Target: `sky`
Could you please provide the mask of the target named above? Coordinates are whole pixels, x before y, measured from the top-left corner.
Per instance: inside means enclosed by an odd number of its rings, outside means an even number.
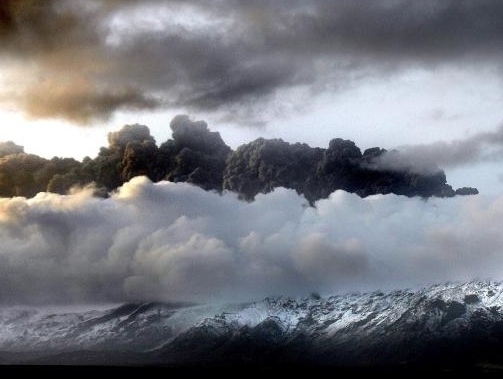
[[[503,2],[490,0],[330,0],[193,0],[91,0],[84,2],[65,0],[1,0],[0,5],[0,141],[12,140],[30,152],[49,158],[53,156],[94,157],[107,142],[107,133],[133,123],[148,125],[158,144],[170,138],[169,123],[176,114],[187,114],[195,120],[205,120],[211,130],[220,132],[225,142],[233,148],[262,136],[327,148],[330,139],[338,137],[353,140],[362,150],[370,147],[399,148],[419,168],[434,164],[443,168],[452,187],[475,186],[482,192],[476,199],[435,200],[429,203],[392,196],[363,201],[340,193],[330,201],[346,205],[344,219],[353,221],[345,237],[323,228],[324,216],[309,213],[294,194],[280,190],[260,201],[277,203],[286,212],[299,212],[292,221],[297,229],[309,221],[318,226],[296,239],[299,246],[321,246],[320,260],[287,256],[288,275],[264,281],[279,288],[306,291],[311,287],[325,289],[415,284],[434,280],[496,275],[489,263],[502,267],[496,255],[498,238],[470,219],[494,222],[503,190],[503,70]],[[0,252],[11,272],[35,279],[38,274],[21,265],[40,241],[53,247],[52,232],[47,234],[39,221],[28,221],[33,211],[59,225],[68,218],[66,201],[56,195],[32,200],[3,200],[5,209],[0,234],[13,243]],[[183,288],[157,274],[157,284],[136,282],[137,270],[152,273],[130,258],[124,260],[127,269],[109,272],[121,289],[98,298],[122,299],[156,293],[166,288]],[[62,261],[74,283],[73,295],[56,291],[64,299],[84,297],[96,286],[105,288],[110,282],[84,278],[90,267],[103,259],[75,260],[71,247]],[[244,255],[240,239],[257,232],[261,244],[266,237],[251,227],[245,227],[229,237],[205,229],[207,240],[194,240],[193,244],[220,243],[229,255],[211,252],[233,273],[236,256]],[[119,242],[129,226],[115,223],[116,217],[134,221],[137,216],[119,195],[105,202],[115,217],[96,216]],[[356,272],[351,277],[312,284],[306,277],[317,277],[325,258]],[[370,227],[380,219],[390,228],[399,227],[394,238],[411,248],[396,261],[391,260],[401,254],[384,243],[386,229],[375,235]],[[1,299],[36,299],[35,293],[5,273],[3,286],[14,290],[0,293]],[[251,287],[234,281],[223,271],[221,283],[202,282],[177,293],[192,297],[203,288]],[[406,279],[398,274],[403,267],[409,267],[422,251],[425,268]],[[223,209],[245,214],[250,210],[229,195],[221,200]],[[114,243],[103,237],[89,253],[107,251],[112,256]],[[137,238],[153,239],[162,219],[156,219]],[[81,210],[99,206],[87,195],[75,195]],[[477,254],[491,255],[486,272],[475,264]],[[39,241],[18,240],[32,229],[40,232]],[[380,261],[367,249],[374,244],[387,257]],[[63,278],[39,285],[49,293]],[[181,205],[172,227],[189,212]],[[441,245],[447,254],[440,263],[434,256]],[[263,258],[258,264],[252,258],[246,268],[259,267],[270,258]],[[216,215],[188,217],[189,223],[202,217],[203,224]],[[483,252],[476,244],[486,237],[490,243]],[[286,233],[287,220],[280,219],[276,226]],[[383,269],[390,266],[391,280],[383,280]],[[430,267],[443,267],[445,275],[432,273]],[[27,252],[16,264],[15,251]],[[58,258],[53,268],[47,267],[46,275],[56,272]],[[155,191],[176,190],[163,184]],[[366,218],[358,213],[361,207],[369,211]],[[412,220],[410,228],[396,221]],[[467,227],[458,234],[453,224]],[[456,264],[446,269],[449,255]],[[333,203],[321,201],[320,211]],[[136,182],[129,187],[151,185]],[[130,202],[147,201],[140,196]],[[402,164],[388,160],[390,166]]]
[[[389,149],[406,146],[468,139],[482,132],[496,131],[503,123],[500,107],[503,96],[501,57],[503,22],[500,17],[503,5],[491,0],[427,0],[419,3],[411,0],[310,1],[218,0],[185,2],[176,0],[94,0],[82,3],[65,0],[6,0],[0,6],[0,137],[25,146],[25,150],[48,158],[55,156],[93,157],[106,142],[106,134],[127,124],[138,123],[148,125],[159,144],[170,138],[169,121],[179,113],[206,121],[233,148],[259,137],[276,138],[323,147],[334,137],[350,139],[363,149],[378,146]],[[494,194],[501,172],[485,175],[486,170],[494,170],[494,162],[501,158],[474,157],[470,162],[449,162],[443,165],[455,185],[465,176],[473,177],[481,189]]]

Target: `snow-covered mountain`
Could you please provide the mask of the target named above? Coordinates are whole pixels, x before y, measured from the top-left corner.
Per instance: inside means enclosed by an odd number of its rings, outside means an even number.
[[[503,364],[503,282],[470,282],[470,283],[437,285],[419,290],[406,290],[389,292],[355,293],[318,299],[269,298],[259,302],[244,304],[208,305],[149,303],[102,307],[94,310],[19,307],[4,307],[0,309],[0,363],[149,364],[191,364],[262,363],[266,364],[289,363],[317,365],[342,365],[451,364]]]

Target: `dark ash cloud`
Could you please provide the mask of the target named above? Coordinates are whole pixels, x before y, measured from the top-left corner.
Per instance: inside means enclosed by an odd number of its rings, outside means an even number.
[[[459,65],[480,62],[499,66],[503,42],[503,4],[490,0],[438,0],[330,1],[241,1],[235,0],[182,2],[173,0],[131,1],[96,1],[81,3],[65,0],[59,1],[7,0],[0,3],[0,26],[1,58],[17,61],[24,75],[17,88],[4,89],[2,100],[8,92],[11,101],[28,113],[38,117],[61,117],[84,123],[109,116],[119,109],[150,109],[158,107],[176,107],[237,115],[236,110],[266,107],[279,92],[299,86],[316,91],[338,88],[358,73],[364,78],[385,71],[389,74],[411,66],[432,67],[441,64]],[[56,91],[42,91],[41,83],[56,87]],[[37,106],[42,94],[46,96],[44,102]],[[268,118],[266,113],[255,118]],[[26,96],[34,101],[23,101]]]
[[[136,176],[146,176],[154,182],[165,180],[194,184],[206,190],[222,191],[229,190],[238,193],[241,198],[251,201],[260,193],[268,193],[279,187],[294,189],[312,204],[319,199],[326,198],[334,191],[340,189],[365,197],[370,195],[393,193],[399,195],[429,197],[453,197],[456,193],[447,182],[445,173],[438,168],[430,172],[423,172],[421,162],[416,162],[418,166],[404,166],[399,154],[392,155],[379,148],[367,149],[363,154],[354,142],[337,138],[331,140],[327,149],[311,147],[302,143],[291,144],[280,139],[269,140],[261,138],[241,146],[234,151],[226,145],[218,132],[211,132],[204,121],[192,121],[188,116],[178,115],[170,123],[173,137],[158,147],[147,126],[135,124],[125,126],[121,129],[108,135],[109,146],[101,148],[98,155],[93,159],[86,157],[81,164],[72,159],[54,158],[50,161],[37,156],[26,154],[8,142],[3,144],[6,156],[0,159],[0,196],[33,196],[42,190],[64,194],[75,188],[94,184],[104,196]],[[458,194],[468,194],[464,190]]]

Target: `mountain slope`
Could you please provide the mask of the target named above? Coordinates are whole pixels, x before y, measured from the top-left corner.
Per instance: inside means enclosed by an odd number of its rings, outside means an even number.
[[[494,282],[469,282],[471,283],[438,285],[418,290],[346,294],[320,299],[275,298],[247,304],[213,305],[170,304],[158,303],[130,304],[93,311],[41,309],[21,307],[5,307],[0,310],[0,358],[3,363],[21,362],[95,364],[169,364],[173,365],[222,364],[279,364],[338,365],[361,366],[415,364],[468,365],[487,363],[503,363],[503,284]]]

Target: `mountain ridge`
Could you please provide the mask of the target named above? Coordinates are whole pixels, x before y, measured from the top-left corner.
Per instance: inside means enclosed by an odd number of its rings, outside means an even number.
[[[0,363],[24,363],[28,362],[57,364],[65,361],[69,364],[156,364],[180,366],[247,364],[269,365],[302,364],[317,366],[330,365],[364,367],[379,365],[462,364],[477,364],[488,361],[502,364],[503,350],[503,282],[473,281],[466,283],[452,283],[427,287],[417,290],[379,291],[328,296],[321,299],[277,297],[251,303],[216,305],[172,304],[153,302],[123,305],[104,310],[60,314],[27,307],[1,307],[0,312]]]

